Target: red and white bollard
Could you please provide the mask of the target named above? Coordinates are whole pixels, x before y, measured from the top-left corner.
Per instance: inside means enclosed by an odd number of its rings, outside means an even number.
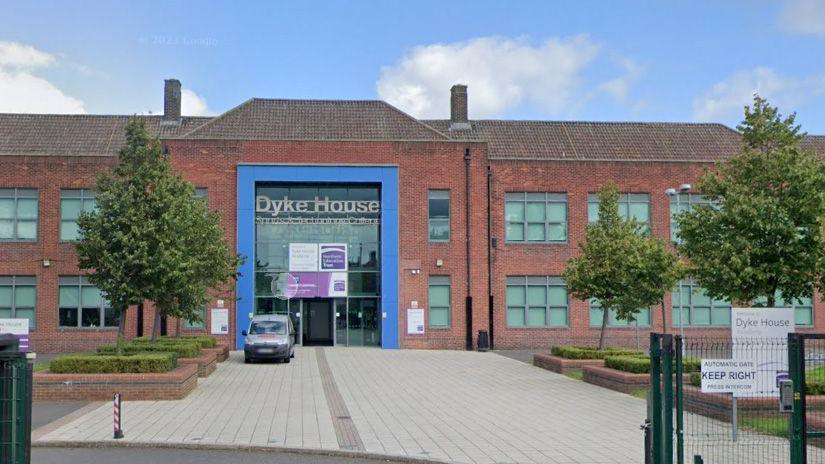
[[[115,393],[113,398],[114,410],[114,439],[120,439],[124,437],[124,436],[121,424],[121,393]]]

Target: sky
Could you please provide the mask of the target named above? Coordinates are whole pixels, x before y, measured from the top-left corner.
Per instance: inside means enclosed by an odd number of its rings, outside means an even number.
[[[807,133],[825,134],[825,0],[607,1],[425,1],[421,0],[214,2],[150,1],[58,2],[0,0],[0,112],[124,114],[161,113],[164,78],[178,78],[183,86],[184,115],[218,115],[252,97],[310,99],[382,99],[419,118],[448,118],[450,85],[467,84],[470,119],[530,119],[553,120],[718,122],[735,127],[755,91],[766,97],[784,113],[797,112],[797,121]]]

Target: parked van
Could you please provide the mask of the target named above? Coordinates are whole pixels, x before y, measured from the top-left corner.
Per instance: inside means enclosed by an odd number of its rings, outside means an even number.
[[[244,343],[244,360],[246,364],[255,360],[264,359],[274,359],[289,363],[291,358],[294,357],[295,331],[291,318],[287,315],[260,315],[252,318],[248,331],[243,329]]]

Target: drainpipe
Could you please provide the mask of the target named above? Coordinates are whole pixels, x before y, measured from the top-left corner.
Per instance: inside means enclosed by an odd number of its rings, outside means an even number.
[[[488,162],[487,169],[487,209],[487,236],[488,240],[487,269],[488,291],[488,325],[490,350],[494,350],[494,295],[492,285],[492,239],[491,232],[492,228],[491,219],[491,192],[492,174],[491,167]]]
[[[466,313],[465,317],[466,321],[466,349],[471,351],[473,348],[473,336],[472,332],[473,326],[473,317],[471,287],[471,260],[470,237],[470,166],[471,159],[470,149],[466,147],[464,156],[465,166],[465,233],[466,255],[466,292],[465,309]]]

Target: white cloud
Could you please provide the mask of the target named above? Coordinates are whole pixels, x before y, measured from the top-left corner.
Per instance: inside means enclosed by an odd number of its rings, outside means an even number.
[[[621,58],[617,60],[624,71],[622,76],[602,82],[598,87],[599,90],[609,95],[619,102],[625,102],[628,98],[632,87],[643,73],[643,68],[633,60],[628,58]]]
[[[752,103],[754,92],[770,100],[772,104],[784,109],[784,112],[790,113],[798,106],[825,94],[825,76],[813,76],[802,78],[795,78],[778,75],[772,68],[758,67],[752,70],[737,72],[717,83],[702,96],[695,99],[693,106],[693,116],[696,121],[720,121],[738,118],[743,115],[744,106]]]
[[[214,115],[213,111],[209,109],[205,98],[202,97],[190,89],[182,88],[181,93],[181,114],[185,116],[203,116]]]
[[[532,104],[549,115],[569,114],[600,90],[617,99],[627,99],[632,83],[641,71],[633,62],[620,63],[624,73],[622,77],[601,83],[601,88],[586,89],[584,72],[598,59],[602,47],[583,34],[575,37],[549,39],[537,45],[532,45],[525,40],[494,37],[475,38],[464,42],[420,46],[413,49],[394,65],[383,68],[377,86],[379,97],[417,117],[443,117],[449,113],[449,89],[453,84],[461,83],[469,85],[468,109],[471,118],[491,117],[524,103]]]
[[[84,103],[80,100],[66,94],[45,78],[35,75],[36,70],[54,65],[57,61],[54,55],[36,49],[32,46],[15,42],[0,41],[0,112],[29,113],[85,113]]]
[[[825,0],[787,0],[784,5],[780,14],[779,20],[780,24],[786,31],[799,34],[825,36]]]

